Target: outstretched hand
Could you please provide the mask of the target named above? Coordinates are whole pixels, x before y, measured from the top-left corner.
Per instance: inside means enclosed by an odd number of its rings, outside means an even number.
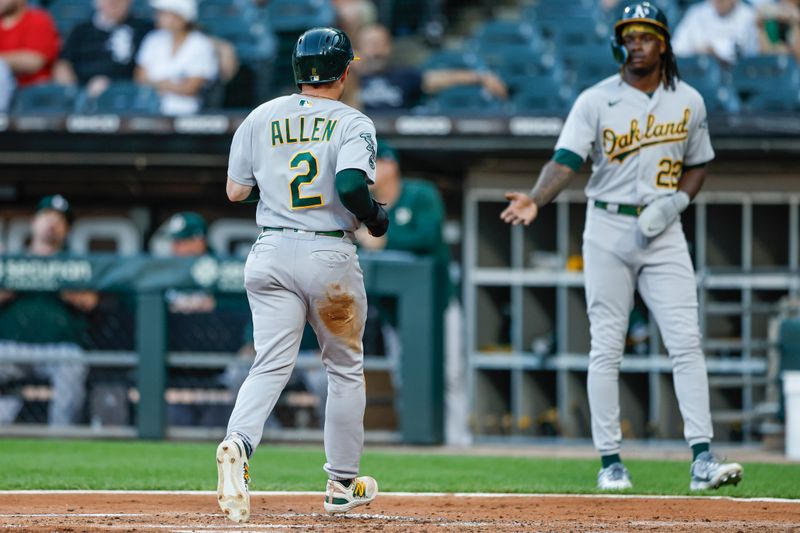
[[[527,194],[523,192],[509,192],[504,195],[509,200],[509,204],[501,213],[500,218],[505,222],[514,225],[518,225],[521,223],[527,226],[534,221],[538,214],[538,207],[531,197]]]

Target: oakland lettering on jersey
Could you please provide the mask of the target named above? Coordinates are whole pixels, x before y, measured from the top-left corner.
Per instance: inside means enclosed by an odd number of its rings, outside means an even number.
[[[338,120],[332,120],[322,117],[308,118],[308,121],[305,116],[300,116],[299,119],[292,121],[288,118],[271,121],[271,142],[273,147],[285,144],[293,144],[299,142],[307,143],[310,142],[329,142],[337,125]]]
[[[691,113],[689,109],[685,107],[682,120],[675,122],[667,122],[657,123],[654,114],[648,114],[644,131],[641,130],[637,119],[631,119],[629,132],[618,133],[610,128],[603,129],[603,149],[608,159],[622,163],[628,156],[637,152],[642,148],[654,145],[682,141],[688,137],[688,125]]]

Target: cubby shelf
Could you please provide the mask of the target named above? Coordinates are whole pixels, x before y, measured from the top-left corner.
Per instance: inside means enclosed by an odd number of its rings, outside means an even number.
[[[528,227],[504,225],[499,219],[505,190],[485,180],[473,180],[465,195],[464,296],[468,335],[466,342],[472,412],[471,427],[477,441],[514,440],[539,437],[590,438],[590,422],[586,389],[590,330],[584,301],[581,244],[587,202],[581,191],[566,191]],[[800,194],[713,192],[700,194],[681,218],[697,274],[701,329],[709,376],[713,422],[717,441],[749,441],[756,437],[757,406],[764,401],[769,364],[768,321],[777,311],[780,298],[800,296]],[[671,363],[660,340],[657,327],[638,297],[639,329],[630,333],[620,376],[621,417],[625,438],[681,439],[683,425],[674,394]]]

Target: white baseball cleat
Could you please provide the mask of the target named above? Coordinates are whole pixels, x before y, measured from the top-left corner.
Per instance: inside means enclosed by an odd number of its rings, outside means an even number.
[[[690,490],[695,490],[716,489],[721,486],[730,484],[737,485],[742,479],[743,473],[743,469],[741,465],[737,463],[724,463],[711,452],[706,451],[699,454],[691,466],[691,477]]]
[[[249,484],[249,465],[244,446],[241,439],[234,437],[221,442],[217,448],[216,457],[218,475],[217,498],[221,509],[227,518],[238,523],[246,522],[250,517]]]
[[[362,476],[351,480],[349,487],[345,487],[340,481],[328,480],[324,502],[324,507],[327,512],[332,514],[339,513],[345,513],[355,507],[362,505],[367,505],[374,500],[378,492],[378,485],[374,478],[366,476]]]
[[[616,462],[600,470],[598,474],[597,483],[598,489],[603,490],[622,490],[632,488],[632,483],[630,474],[625,466],[621,462]]]

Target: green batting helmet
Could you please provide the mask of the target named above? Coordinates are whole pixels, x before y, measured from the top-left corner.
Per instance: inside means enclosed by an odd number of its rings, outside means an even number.
[[[633,23],[642,23],[651,25],[657,28],[664,36],[667,44],[669,45],[670,32],[667,18],[663,11],[655,5],[648,1],[631,3],[625,7],[621,16],[614,26],[614,33],[611,40],[612,51],[615,59],[621,64],[625,63],[627,59],[627,51],[622,43],[621,33],[624,26]]]
[[[302,34],[298,39],[292,55],[292,61],[296,85],[305,84],[320,84],[335,81],[341,78],[349,63],[355,59],[353,50],[349,37],[343,32],[334,28],[313,28]]]

